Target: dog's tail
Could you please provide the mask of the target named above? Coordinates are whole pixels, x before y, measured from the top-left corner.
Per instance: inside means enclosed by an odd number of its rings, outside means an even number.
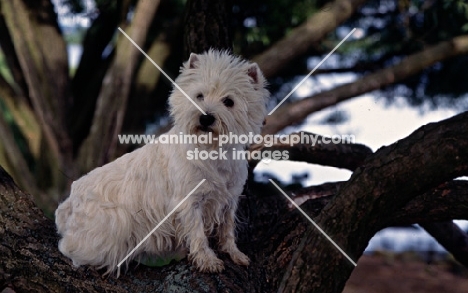
[[[59,205],[55,213],[55,221],[57,228],[59,234],[61,235],[65,232],[67,223],[70,216],[71,216],[72,210],[71,204],[69,198],[66,199],[66,200]]]

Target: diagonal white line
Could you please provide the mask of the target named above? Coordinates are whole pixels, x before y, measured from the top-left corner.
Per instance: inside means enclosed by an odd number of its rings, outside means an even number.
[[[119,267],[123,264],[122,263],[126,261],[130,255],[132,255],[142,244],[144,242],[164,223],[175,211],[178,207],[188,199],[195,191],[206,179],[203,179],[180,203],[169,213],[164,217],[150,233],[144,238],[140,242],[117,266]]]
[[[339,247],[322,229],[304,212],[282,189],[271,179],[268,180],[288,199],[305,217],[323,234],[340,252],[355,266],[357,266],[357,264]]]
[[[161,67],[157,65],[157,63],[152,60],[133,40],[119,27],[118,26],[118,30],[135,46],[154,66],[158,68],[158,69],[171,83],[191,101],[194,106],[198,108],[205,116],[206,114],[182,89],[165,73]]]
[[[286,99],[287,99],[307,80],[321,65],[323,63],[350,37],[354,32],[357,28],[353,28],[353,30],[337,45],[335,47],[320,63],[316,65],[314,69],[296,85],[290,93],[279,103],[278,104],[268,115],[271,115],[278,107],[284,103]]]

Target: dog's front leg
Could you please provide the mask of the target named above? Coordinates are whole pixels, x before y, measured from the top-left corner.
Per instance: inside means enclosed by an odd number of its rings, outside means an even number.
[[[241,265],[249,265],[249,258],[243,253],[239,250],[235,242],[235,215],[237,207],[237,203],[234,199],[232,202],[223,209],[224,217],[225,221],[220,224],[218,236],[219,238],[220,250],[225,252],[229,254],[234,263]]]
[[[188,258],[201,272],[211,272],[215,273],[224,270],[224,264],[216,255],[213,250],[209,246],[209,242],[204,230],[203,215],[203,203],[195,202],[179,213],[179,218],[181,222],[181,228],[186,236],[187,245],[189,246],[189,253]]]

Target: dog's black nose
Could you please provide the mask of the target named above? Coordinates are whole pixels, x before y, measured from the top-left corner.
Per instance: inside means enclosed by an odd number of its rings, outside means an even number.
[[[213,115],[209,114],[205,115],[201,115],[199,118],[199,121],[202,126],[207,127],[213,124],[215,120],[215,117]]]

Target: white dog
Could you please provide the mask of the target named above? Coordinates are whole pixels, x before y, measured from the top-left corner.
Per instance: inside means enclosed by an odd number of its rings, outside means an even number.
[[[248,265],[250,259],[237,248],[235,241],[235,214],[240,196],[248,173],[246,160],[234,160],[230,153],[233,149],[244,150],[246,145],[235,143],[223,145],[222,149],[227,152],[227,159],[209,160],[187,160],[187,152],[196,150],[219,150],[217,143],[209,144],[148,144],[104,166],[97,168],[73,183],[69,198],[60,204],[56,212],[56,225],[62,238],[59,243],[59,250],[77,266],[88,264],[107,268],[107,273],[114,271],[120,273],[118,265],[158,223],[176,207],[202,179],[207,179],[126,261],[126,266],[131,259],[144,254],[166,257],[183,253],[202,272],[221,272],[224,268],[223,263],[209,246],[207,237],[215,232],[219,240],[219,250],[228,253],[235,264]],[[192,54],[182,68],[176,83],[207,115],[202,114],[182,92],[175,88],[169,98],[170,112],[175,124],[168,134],[194,134],[198,136],[210,133],[214,137],[230,133],[236,135],[259,134],[266,114],[266,104],[269,94],[265,87],[265,80],[256,63],[249,63],[224,52],[211,50],[201,55]]]

